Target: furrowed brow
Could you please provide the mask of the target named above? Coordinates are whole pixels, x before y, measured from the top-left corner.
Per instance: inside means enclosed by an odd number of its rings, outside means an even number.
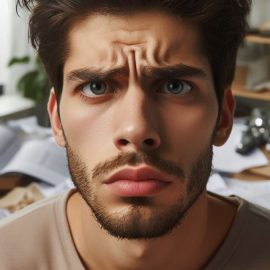
[[[69,81],[84,81],[99,80],[103,80],[110,79],[117,76],[121,76],[128,75],[128,72],[126,68],[124,67],[118,67],[120,68],[115,68],[107,71],[103,71],[91,69],[89,68],[85,68],[74,70],[69,73],[68,72],[67,79]]]
[[[156,79],[167,78],[174,78],[191,77],[195,77],[205,79],[207,79],[207,75],[203,69],[198,68],[180,64],[179,65],[160,67],[144,67],[142,73],[144,76]]]

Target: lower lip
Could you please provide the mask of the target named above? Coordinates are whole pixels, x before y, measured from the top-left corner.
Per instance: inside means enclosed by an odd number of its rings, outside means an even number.
[[[114,182],[107,184],[107,187],[114,193],[119,196],[126,197],[137,197],[148,196],[153,195],[160,192],[164,189],[169,185],[169,182],[160,181],[154,180],[134,181],[128,180],[119,180]]]

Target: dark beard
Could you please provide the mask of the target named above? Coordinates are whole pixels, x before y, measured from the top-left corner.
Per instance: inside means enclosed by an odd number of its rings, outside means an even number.
[[[88,174],[87,167],[81,160],[78,154],[76,154],[67,143],[67,152],[69,168],[73,182],[84,200],[91,209],[96,219],[103,229],[107,231],[112,236],[125,239],[148,239],[162,236],[170,232],[180,224],[187,211],[194,203],[205,189],[209,177],[211,172],[212,156],[212,148],[211,144],[197,159],[192,166],[190,174],[186,176],[182,169],[172,162],[162,159],[153,153],[122,153],[110,160],[99,164],[94,168],[91,175]],[[134,166],[142,163],[148,164],[160,170],[177,177],[186,183],[186,195],[183,199],[182,193],[179,194],[179,199],[174,206],[165,209],[161,209],[155,205],[154,199],[146,197],[137,197],[123,198],[122,201],[129,205],[128,210],[123,213],[118,213],[110,214],[103,203],[98,197],[95,191],[95,184],[100,182],[104,174],[124,165],[129,165]]]

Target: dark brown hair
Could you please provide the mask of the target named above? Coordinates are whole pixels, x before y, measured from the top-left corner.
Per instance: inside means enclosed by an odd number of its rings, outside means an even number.
[[[60,101],[63,83],[63,68],[68,51],[67,36],[70,28],[78,21],[93,13],[118,14],[127,14],[141,11],[158,10],[181,18],[199,27],[202,39],[202,46],[211,66],[217,98],[219,103],[222,101],[224,89],[232,84],[234,75],[237,50],[241,43],[245,34],[247,28],[246,17],[250,10],[251,4],[251,0],[18,0],[18,6],[24,6],[32,11],[30,22],[30,38],[33,46],[37,50],[52,84],[55,89],[58,101]]]

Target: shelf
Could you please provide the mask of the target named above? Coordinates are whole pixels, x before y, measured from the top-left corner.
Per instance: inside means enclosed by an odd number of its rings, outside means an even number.
[[[270,103],[270,90],[268,90],[261,92],[254,92],[246,89],[246,88],[235,83],[234,83],[232,87],[232,91],[234,96],[258,100],[269,101]]]
[[[245,67],[238,66],[235,76],[235,80],[232,86],[232,91],[234,96],[239,97],[250,99],[265,101],[270,101],[270,90],[268,90],[257,92],[246,89],[244,85],[245,83],[245,78],[247,75],[247,68]],[[244,39],[248,42],[266,45],[270,45],[270,37],[264,37],[262,36],[249,34]]]
[[[270,45],[270,37],[264,37],[256,35],[247,35],[245,39],[248,42],[256,43],[261,44],[266,44]]]
[[[30,111],[34,109],[35,105],[34,101],[31,100],[20,96],[20,95],[15,94],[13,95],[2,95],[0,98],[0,119],[2,120],[5,118],[10,117],[16,114],[22,114],[22,113]]]

